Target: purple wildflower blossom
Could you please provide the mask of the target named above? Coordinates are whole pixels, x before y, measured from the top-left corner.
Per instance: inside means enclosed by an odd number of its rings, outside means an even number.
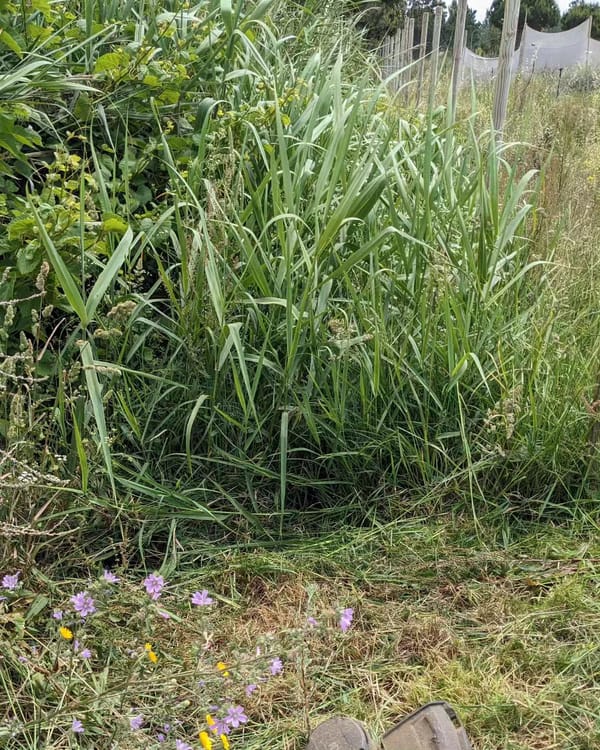
[[[341,630],[345,633],[350,627],[352,622],[354,611],[352,608],[346,608],[341,613],[339,625]]]
[[[70,600],[76,612],[83,618],[96,612],[96,609],[94,600],[87,592],[83,591],[76,594],[77,595],[72,596]]]
[[[243,707],[238,705],[239,706],[231,706],[228,710],[227,714],[225,717],[225,721],[230,727],[236,728],[248,721],[248,718],[245,713]]]
[[[80,643],[78,639],[75,639],[73,642],[73,650],[76,652],[78,652],[80,647]]]
[[[22,663],[27,663],[28,661],[27,657],[21,655],[19,656],[18,657],[18,661]]]
[[[91,658],[92,657],[92,653],[91,652],[88,648],[84,648],[79,654],[80,658],[87,660]]]
[[[62,620],[63,618],[63,611],[61,610],[55,610],[52,615],[53,619],[58,620]]]
[[[81,720],[77,719],[73,719],[73,721],[71,727],[71,731],[77,734],[81,734],[85,731],[82,723]]]
[[[153,600],[157,600],[160,596],[165,583],[163,576],[155,574],[150,574],[143,582],[147,593]]]
[[[118,583],[120,579],[112,572],[108,570],[105,569],[103,573],[102,578],[107,582],[111,584]]]
[[[272,659],[270,663],[270,667],[269,667],[271,675],[276,675],[280,674],[283,670],[283,664],[280,658],[276,657],[276,658]]]
[[[317,627],[318,625],[318,621],[313,617],[308,617],[307,620],[307,624],[311,626],[312,627]]]
[[[158,615],[162,618],[167,620],[171,618],[171,615],[167,612],[163,610],[158,610]]]
[[[13,574],[6,574],[2,579],[2,586],[5,590],[14,591],[17,587],[19,581],[20,571]]]
[[[251,683],[246,686],[245,691],[247,696],[249,696],[258,689],[258,685]]]
[[[156,736],[156,738],[159,743],[163,743],[166,741],[166,737],[163,733],[159,732],[158,732]]]
[[[176,741],[176,750],[192,750],[191,746],[182,740],[178,739]]]
[[[201,592],[197,591],[192,595],[191,602],[193,605],[200,606],[206,606],[214,603],[214,599],[209,596],[207,590],[202,590]]]
[[[229,725],[225,719],[221,718],[217,718],[214,722],[212,726],[210,727],[214,734],[225,735],[229,734],[230,729]]]
[[[129,722],[131,731],[136,731],[140,729],[144,722],[144,718],[142,714],[140,714],[130,718]]]

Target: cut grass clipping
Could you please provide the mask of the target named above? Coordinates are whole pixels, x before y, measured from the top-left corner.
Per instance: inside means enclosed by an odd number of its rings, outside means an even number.
[[[153,600],[139,580],[119,574],[116,584],[94,576],[85,583],[97,611],[80,618],[68,596],[82,588],[79,580],[50,580],[35,569],[24,572],[0,606],[4,645],[0,673],[5,700],[0,717],[3,747],[15,749],[82,747],[174,747],[177,739],[199,749],[201,730],[219,747],[224,717],[246,716],[224,736],[233,748],[298,748],[304,744],[309,726],[339,712],[363,719],[377,735],[423,702],[445,698],[458,709],[478,750],[593,750],[600,741],[600,700],[595,683],[600,663],[597,634],[600,624],[597,584],[600,550],[596,533],[539,526],[522,527],[519,539],[498,549],[496,535],[447,518],[435,522],[402,522],[363,531],[345,531],[298,545],[297,552],[227,551],[206,556],[201,576],[183,571],[158,586],[159,596]],[[61,637],[60,627],[69,626],[74,638]],[[81,721],[84,733],[73,732],[73,720]],[[219,724],[214,732],[206,714]],[[51,617],[62,608],[62,621]]]

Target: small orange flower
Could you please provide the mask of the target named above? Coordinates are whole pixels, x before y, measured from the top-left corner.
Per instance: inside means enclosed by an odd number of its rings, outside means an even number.
[[[70,640],[73,638],[73,634],[71,630],[64,626],[59,627],[59,632],[62,638],[66,640]]]
[[[199,734],[200,743],[205,750],[212,750],[212,741],[206,731],[201,731]]]

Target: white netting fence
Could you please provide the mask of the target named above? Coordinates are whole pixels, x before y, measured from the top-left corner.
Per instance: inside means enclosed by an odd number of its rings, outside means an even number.
[[[600,42],[590,39],[590,24],[588,19],[578,26],[567,31],[551,33],[539,32],[525,25],[523,31],[519,48],[514,51],[512,69],[513,76],[519,73],[532,74],[536,72],[555,72],[585,66],[600,68]],[[463,81],[472,80],[476,82],[491,80],[497,72],[498,58],[487,58],[476,55],[470,49],[465,49],[463,58],[462,75]]]

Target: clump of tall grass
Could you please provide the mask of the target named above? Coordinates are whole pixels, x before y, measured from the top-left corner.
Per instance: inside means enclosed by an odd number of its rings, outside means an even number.
[[[189,9],[172,7],[121,31],[135,34],[136,49],[156,51],[134,61],[131,44],[108,37],[84,60],[102,94],[85,99],[86,165],[93,182],[81,180],[81,206],[91,202],[110,237],[101,247],[110,260],[99,261],[85,237],[94,236],[93,210],[79,225],[82,277],[67,263],[34,203],[37,230],[74,315],[59,361],[82,354],[84,395],[62,425],[85,485],[103,491],[89,464],[104,463],[121,510],[128,506],[144,517],[177,517],[226,523],[233,514],[262,529],[276,513],[282,529],[287,512],[363,507],[359,498],[409,491],[423,497],[467,498],[475,504],[505,498],[529,508],[589,491],[590,478],[589,416],[580,398],[594,384],[597,341],[584,353],[548,312],[550,266],[528,237],[539,221],[536,174],[512,164],[512,151],[471,120],[450,126],[442,109],[405,118],[371,74],[348,77],[344,45],[322,38],[307,51],[312,29],[282,39],[267,13],[271,5],[204,1]],[[179,96],[168,84],[167,67],[182,78]],[[130,279],[141,268],[150,278],[141,287]],[[196,78],[180,66],[186,55],[196,67]],[[69,400],[59,386],[59,410]],[[556,346],[564,353],[557,370]],[[149,107],[141,102],[155,88]]]

